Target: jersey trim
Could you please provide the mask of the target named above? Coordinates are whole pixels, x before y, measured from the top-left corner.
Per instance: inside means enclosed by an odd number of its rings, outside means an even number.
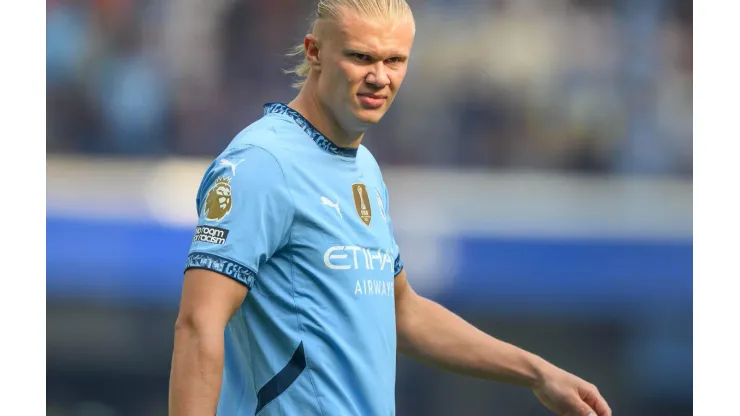
[[[306,367],[306,363],[303,342],[301,342],[286,366],[264,385],[259,391],[257,395],[258,400],[258,404],[255,411],[255,415],[259,413],[262,409],[288,389],[297,379]]]
[[[356,148],[347,148],[339,147],[329,140],[304,117],[298,112],[284,104],[280,103],[268,103],[264,105],[264,114],[283,114],[292,118],[312,139],[319,147],[329,153],[340,156],[352,158],[356,158],[358,149]]]
[[[394,262],[394,277],[398,275],[402,270],[404,265],[400,255],[400,253],[396,258]]]
[[[231,278],[245,285],[251,292],[256,276],[256,272],[245,266],[233,260],[213,254],[200,252],[193,252],[188,255],[185,270],[192,269],[203,269],[213,271]]]

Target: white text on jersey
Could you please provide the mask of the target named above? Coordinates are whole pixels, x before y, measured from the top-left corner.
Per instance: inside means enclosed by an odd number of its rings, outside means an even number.
[[[393,271],[394,259],[391,252],[379,249],[375,250],[356,246],[334,246],[325,251],[324,258],[324,262],[327,267],[333,270],[357,270],[361,269],[368,270],[378,270],[383,271],[387,265]]]

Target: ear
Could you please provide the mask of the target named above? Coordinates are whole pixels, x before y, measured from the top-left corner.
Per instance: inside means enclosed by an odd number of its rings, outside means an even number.
[[[307,34],[304,40],[304,46],[306,53],[306,58],[310,66],[317,68],[320,67],[319,46],[319,42],[317,37],[312,34]]]

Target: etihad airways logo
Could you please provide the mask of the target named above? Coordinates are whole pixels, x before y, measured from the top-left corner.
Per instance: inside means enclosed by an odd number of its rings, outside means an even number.
[[[333,246],[326,250],[324,257],[324,264],[329,268],[333,270],[378,270],[383,271],[387,266],[392,272],[394,265],[394,257],[391,251],[379,249],[370,249],[357,246]]]

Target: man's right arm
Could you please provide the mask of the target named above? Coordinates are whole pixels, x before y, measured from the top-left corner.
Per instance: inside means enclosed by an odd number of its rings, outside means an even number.
[[[231,149],[220,156],[208,169],[201,184],[198,200],[198,221],[186,264],[180,308],[175,328],[175,339],[170,384],[170,416],[215,415],[221,388],[224,363],[224,332],[227,325],[252,289],[259,290],[254,286],[260,269],[287,241],[294,214],[294,206],[283,171],[276,158],[266,150],[252,145]]]
[[[202,415],[215,416],[221,387],[224,358],[224,331],[227,324],[244,300],[248,290],[244,284],[215,272],[203,269],[193,268],[185,272],[180,308],[175,327],[174,347],[170,379],[169,402],[169,416]]]

